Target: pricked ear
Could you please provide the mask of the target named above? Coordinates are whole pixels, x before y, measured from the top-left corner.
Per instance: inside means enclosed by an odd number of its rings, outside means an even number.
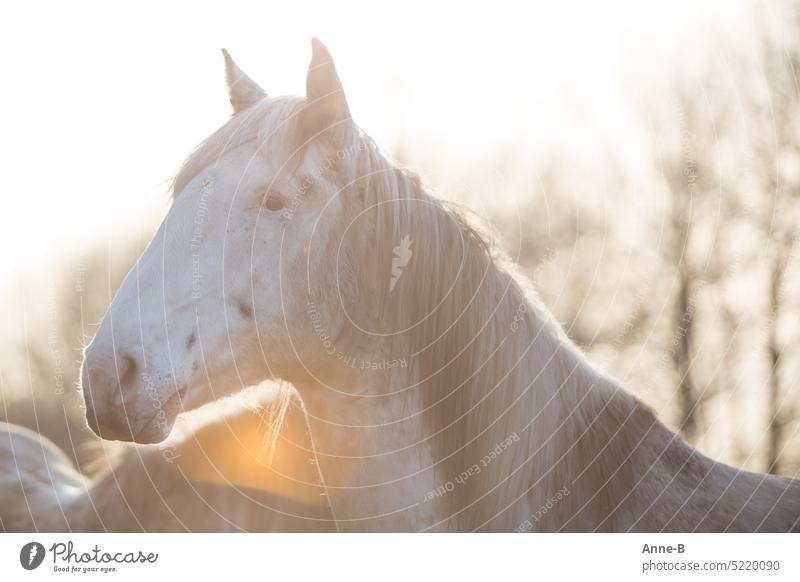
[[[321,134],[338,122],[349,117],[349,111],[345,95],[332,58],[327,48],[316,38],[312,38],[312,57],[307,76],[307,102],[301,111],[300,116],[301,127],[305,138],[310,139],[317,135]]]
[[[266,92],[254,81],[242,71],[234,61],[226,49],[222,49],[225,61],[226,78],[229,91],[230,102],[235,114],[251,106],[266,96]]]

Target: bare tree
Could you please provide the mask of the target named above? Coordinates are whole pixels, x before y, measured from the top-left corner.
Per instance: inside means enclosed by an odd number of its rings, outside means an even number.
[[[696,97],[686,85],[679,82],[675,96],[673,114],[677,122],[668,129],[672,142],[666,149],[656,145],[656,150],[662,154],[660,158],[662,174],[667,190],[670,204],[668,220],[669,230],[664,256],[665,264],[672,270],[675,293],[673,312],[671,318],[671,340],[668,349],[678,380],[679,431],[691,442],[698,434],[698,416],[701,399],[693,381],[692,367],[696,311],[694,300],[698,275],[696,261],[692,254],[692,241],[698,217],[700,197],[704,195],[711,172],[707,166],[708,154],[703,138],[703,115]],[[663,139],[663,133],[657,133],[657,139]]]
[[[788,395],[782,385],[785,380],[784,360],[786,347],[779,336],[781,324],[786,317],[791,316],[786,307],[787,272],[797,243],[798,205],[800,194],[797,180],[788,179],[783,168],[786,159],[796,155],[798,144],[798,129],[796,120],[800,114],[800,105],[797,76],[800,71],[800,22],[794,9],[787,4],[783,7],[786,17],[788,42],[769,30],[769,22],[763,21],[760,28],[763,46],[762,77],[766,91],[765,99],[761,101],[758,119],[763,128],[756,152],[761,163],[764,198],[763,210],[756,217],[762,232],[768,277],[768,305],[766,349],[769,365],[766,423],[768,434],[765,468],[770,473],[780,473],[780,458],[784,440],[785,429],[790,417],[790,408],[784,401]]]

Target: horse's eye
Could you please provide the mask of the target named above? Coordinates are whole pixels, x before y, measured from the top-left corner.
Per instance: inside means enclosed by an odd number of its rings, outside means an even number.
[[[264,206],[270,211],[278,211],[283,209],[286,205],[286,201],[282,194],[278,192],[274,191],[269,191],[264,202]]]

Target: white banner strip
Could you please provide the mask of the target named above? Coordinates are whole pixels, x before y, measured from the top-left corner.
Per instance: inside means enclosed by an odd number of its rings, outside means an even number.
[[[147,534],[0,534],[0,580],[99,579],[119,581],[166,580],[189,580],[188,576],[201,576],[201,580],[285,580],[410,581],[418,580],[551,580],[567,574],[567,579],[660,580],[800,580],[800,537],[789,534],[527,534],[178,534]]]

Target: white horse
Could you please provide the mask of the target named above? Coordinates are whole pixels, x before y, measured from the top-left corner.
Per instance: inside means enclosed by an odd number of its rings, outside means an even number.
[[[587,362],[489,235],[462,211],[428,193],[418,178],[392,164],[352,119],[340,81],[328,50],[315,39],[305,98],[270,97],[224,53],[233,117],[194,151],[174,180],[173,205],[155,236],[122,285],[86,352],[81,375],[89,425],[100,437],[149,443],[166,438],[179,412],[272,377],[293,383],[305,405],[331,508],[339,530],[410,531],[452,530],[551,531],[787,531],[799,529],[800,485],[788,479],[743,472],[705,458],[662,425],[649,408]]]
[[[265,429],[260,416],[250,407],[226,401],[193,415],[162,447],[146,446],[126,447],[121,451],[98,451],[93,479],[78,473],[62,450],[41,435],[17,426],[0,423],[0,531],[21,532],[114,531],[118,532],[191,531],[331,531],[334,524],[322,497],[316,470],[301,451],[282,447],[270,466],[266,465],[262,452]],[[304,421],[290,423],[304,431]],[[303,433],[292,434],[294,440],[303,441]],[[298,411],[289,409],[289,420]]]

